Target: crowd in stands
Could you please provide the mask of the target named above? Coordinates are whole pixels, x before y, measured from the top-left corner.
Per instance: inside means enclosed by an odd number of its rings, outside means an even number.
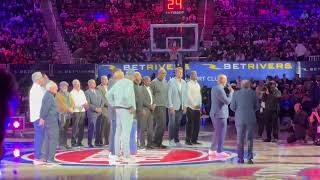
[[[76,57],[86,58],[90,62],[101,62],[105,63],[112,62],[136,62],[146,60],[151,60],[151,56],[149,51],[150,31],[150,24],[165,23],[163,16],[163,8],[160,1],[113,1],[103,1],[99,2],[93,1],[83,1],[79,3],[65,2],[61,4],[57,2],[58,8],[65,32],[65,40],[69,45],[73,53],[76,53]],[[182,16],[179,22],[183,21],[189,23],[197,21],[197,0],[188,0],[186,3],[186,14]],[[155,56],[153,61],[159,58],[163,56]]]
[[[216,1],[215,9],[218,18],[212,32],[212,46],[204,51],[201,56],[206,56],[210,60],[235,61],[259,61],[263,60],[267,61],[288,60],[304,60],[306,56],[315,55],[319,55],[320,47],[320,10],[320,2],[313,0],[304,1],[304,0],[286,2],[280,1],[264,1],[268,4],[260,3],[243,4],[239,3],[233,4],[237,1],[226,0]],[[259,5],[263,5],[261,8]]]
[[[36,63],[40,61],[50,61],[52,56],[52,45],[49,40],[47,31],[45,27],[43,18],[41,15],[39,2],[30,0],[1,0],[0,7],[0,64],[5,64],[10,63],[15,64]]]

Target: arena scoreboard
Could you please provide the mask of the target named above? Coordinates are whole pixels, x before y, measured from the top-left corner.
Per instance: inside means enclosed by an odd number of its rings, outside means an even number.
[[[184,0],[165,0],[163,1],[164,5],[164,8],[165,14],[170,15],[179,15],[184,14],[185,9],[184,4]]]

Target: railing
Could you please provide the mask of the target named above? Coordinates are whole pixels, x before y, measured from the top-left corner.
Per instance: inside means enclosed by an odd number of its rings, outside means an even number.
[[[316,62],[320,61],[320,55],[315,55],[317,56],[309,56],[308,59],[309,61]]]

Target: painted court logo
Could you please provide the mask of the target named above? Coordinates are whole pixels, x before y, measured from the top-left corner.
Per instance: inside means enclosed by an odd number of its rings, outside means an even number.
[[[134,155],[133,158],[135,162],[129,164],[144,166],[169,165],[190,164],[194,164],[216,162],[225,161],[233,159],[237,155],[229,151],[230,157],[220,159],[213,157],[208,156],[208,151],[201,149],[169,149],[165,150],[159,150],[143,151],[145,150],[138,151],[137,155]],[[63,165],[80,165],[86,166],[91,165],[98,166],[102,166],[115,165],[111,162],[109,162],[108,157],[109,151],[106,149],[82,149],[84,150],[58,152],[54,158]],[[29,154],[22,155],[22,159],[31,162],[34,158],[33,153]],[[120,164],[125,164],[127,163],[119,161]]]

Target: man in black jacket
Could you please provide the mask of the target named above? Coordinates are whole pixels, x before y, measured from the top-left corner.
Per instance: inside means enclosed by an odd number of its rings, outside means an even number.
[[[267,139],[264,140],[264,142],[272,142],[270,141],[277,142],[278,138],[278,119],[280,107],[279,106],[279,99],[281,96],[281,92],[276,88],[276,84],[274,81],[270,81],[267,90],[263,96],[262,100],[264,103],[265,108],[263,114],[263,118],[265,122],[267,134]],[[271,139],[271,132],[272,134],[273,132],[273,137],[274,139]]]

